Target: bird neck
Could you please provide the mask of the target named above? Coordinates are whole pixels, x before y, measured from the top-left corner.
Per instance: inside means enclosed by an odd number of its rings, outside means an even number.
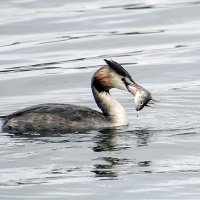
[[[92,84],[92,90],[94,98],[98,106],[102,111],[105,116],[116,126],[120,126],[127,125],[128,123],[128,119],[125,110],[121,104],[113,97],[111,96],[109,92],[103,91],[99,92]]]

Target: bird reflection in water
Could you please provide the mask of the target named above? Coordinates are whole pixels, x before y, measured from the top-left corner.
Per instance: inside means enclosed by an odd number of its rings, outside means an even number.
[[[137,172],[139,167],[139,171],[143,173],[151,173],[150,169],[149,171],[144,168],[149,168],[151,165],[151,161],[137,161],[136,159],[132,158],[122,158],[118,156],[120,153],[117,152],[122,151],[132,148],[131,144],[126,145],[119,142],[119,137],[123,137],[124,136],[127,137],[127,135],[125,136],[125,131],[123,131],[119,129],[105,129],[101,131],[100,131],[98,135],[96,135],[94,139],[95,145],[93,148],[93,151],[101,153],[100,157],[94,160],[94,168],[92,171],[95,175],[97,177],[101,179],[118,179],[119,175],[123,173],[127,173],[135,171]],[[135,136],[134,138],[136,146],[135,147],[147,146],[149,142],[152,135],[147,131],[149,130],[136,130],[132,131],[128,131],[129,141],[132,137],[131,136]],[[113,152],[114,156],[111,155],[111,152]],[[105,156],[102,156],[102,152],[103,154]]]
[[[133,133],[137,138],[137,146],[139,147],[144,146],[148,146],[148,144],[150,141],[152,134],[147,130],[134,130],[136,131],[131,131],[131,133]]]

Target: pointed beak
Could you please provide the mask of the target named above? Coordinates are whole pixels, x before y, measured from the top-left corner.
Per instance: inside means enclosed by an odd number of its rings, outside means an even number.
[[[130,83],[132,84],[126,84],[126,87],[129,92],[134,96],[135,96],[135,95],[138,90],[142,90],[143,89],[140,85],[135,82]]]

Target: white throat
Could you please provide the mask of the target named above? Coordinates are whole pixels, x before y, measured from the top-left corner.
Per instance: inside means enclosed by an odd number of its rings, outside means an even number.
[[[113,97],[108,93],[106,92],[101,92],[99,93],[93,86],[92,91],[93,89],[93,94],[97,104],[104,114],[107,115],[111,122],[114,126],[120,126],[127,125],[128,123],[128,118],[126,114],[125,110],[119,102]]]

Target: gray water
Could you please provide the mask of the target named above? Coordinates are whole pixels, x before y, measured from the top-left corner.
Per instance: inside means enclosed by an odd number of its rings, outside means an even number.
[[[109,130],[95,131],[80,134],[16,136],[1,132],[0,137],[0,199],[5,200],[40,199],[96,199],[113,199],[117,200],[148,199],[200,199],[200,94],[200,1],[190,0],[147,0],[126,0],[122,1],[112,0],[77,0],[71,1],[55,0],[2,0],[0,10],[0,115],[5,115],[34,104],[51,102],[81,104],[98,110],[94,102],[90,88],[90,79],[95,70],[104,65],[103,59],[110,58],[122,64],[137,82],[152,92],[153,96],[161,101],[153,108],[146,108],[139,113],[138,119],[132,98],[128,93],[114,90],[112,94],[123,104],[127,111],[130,123],[129,127]]]

